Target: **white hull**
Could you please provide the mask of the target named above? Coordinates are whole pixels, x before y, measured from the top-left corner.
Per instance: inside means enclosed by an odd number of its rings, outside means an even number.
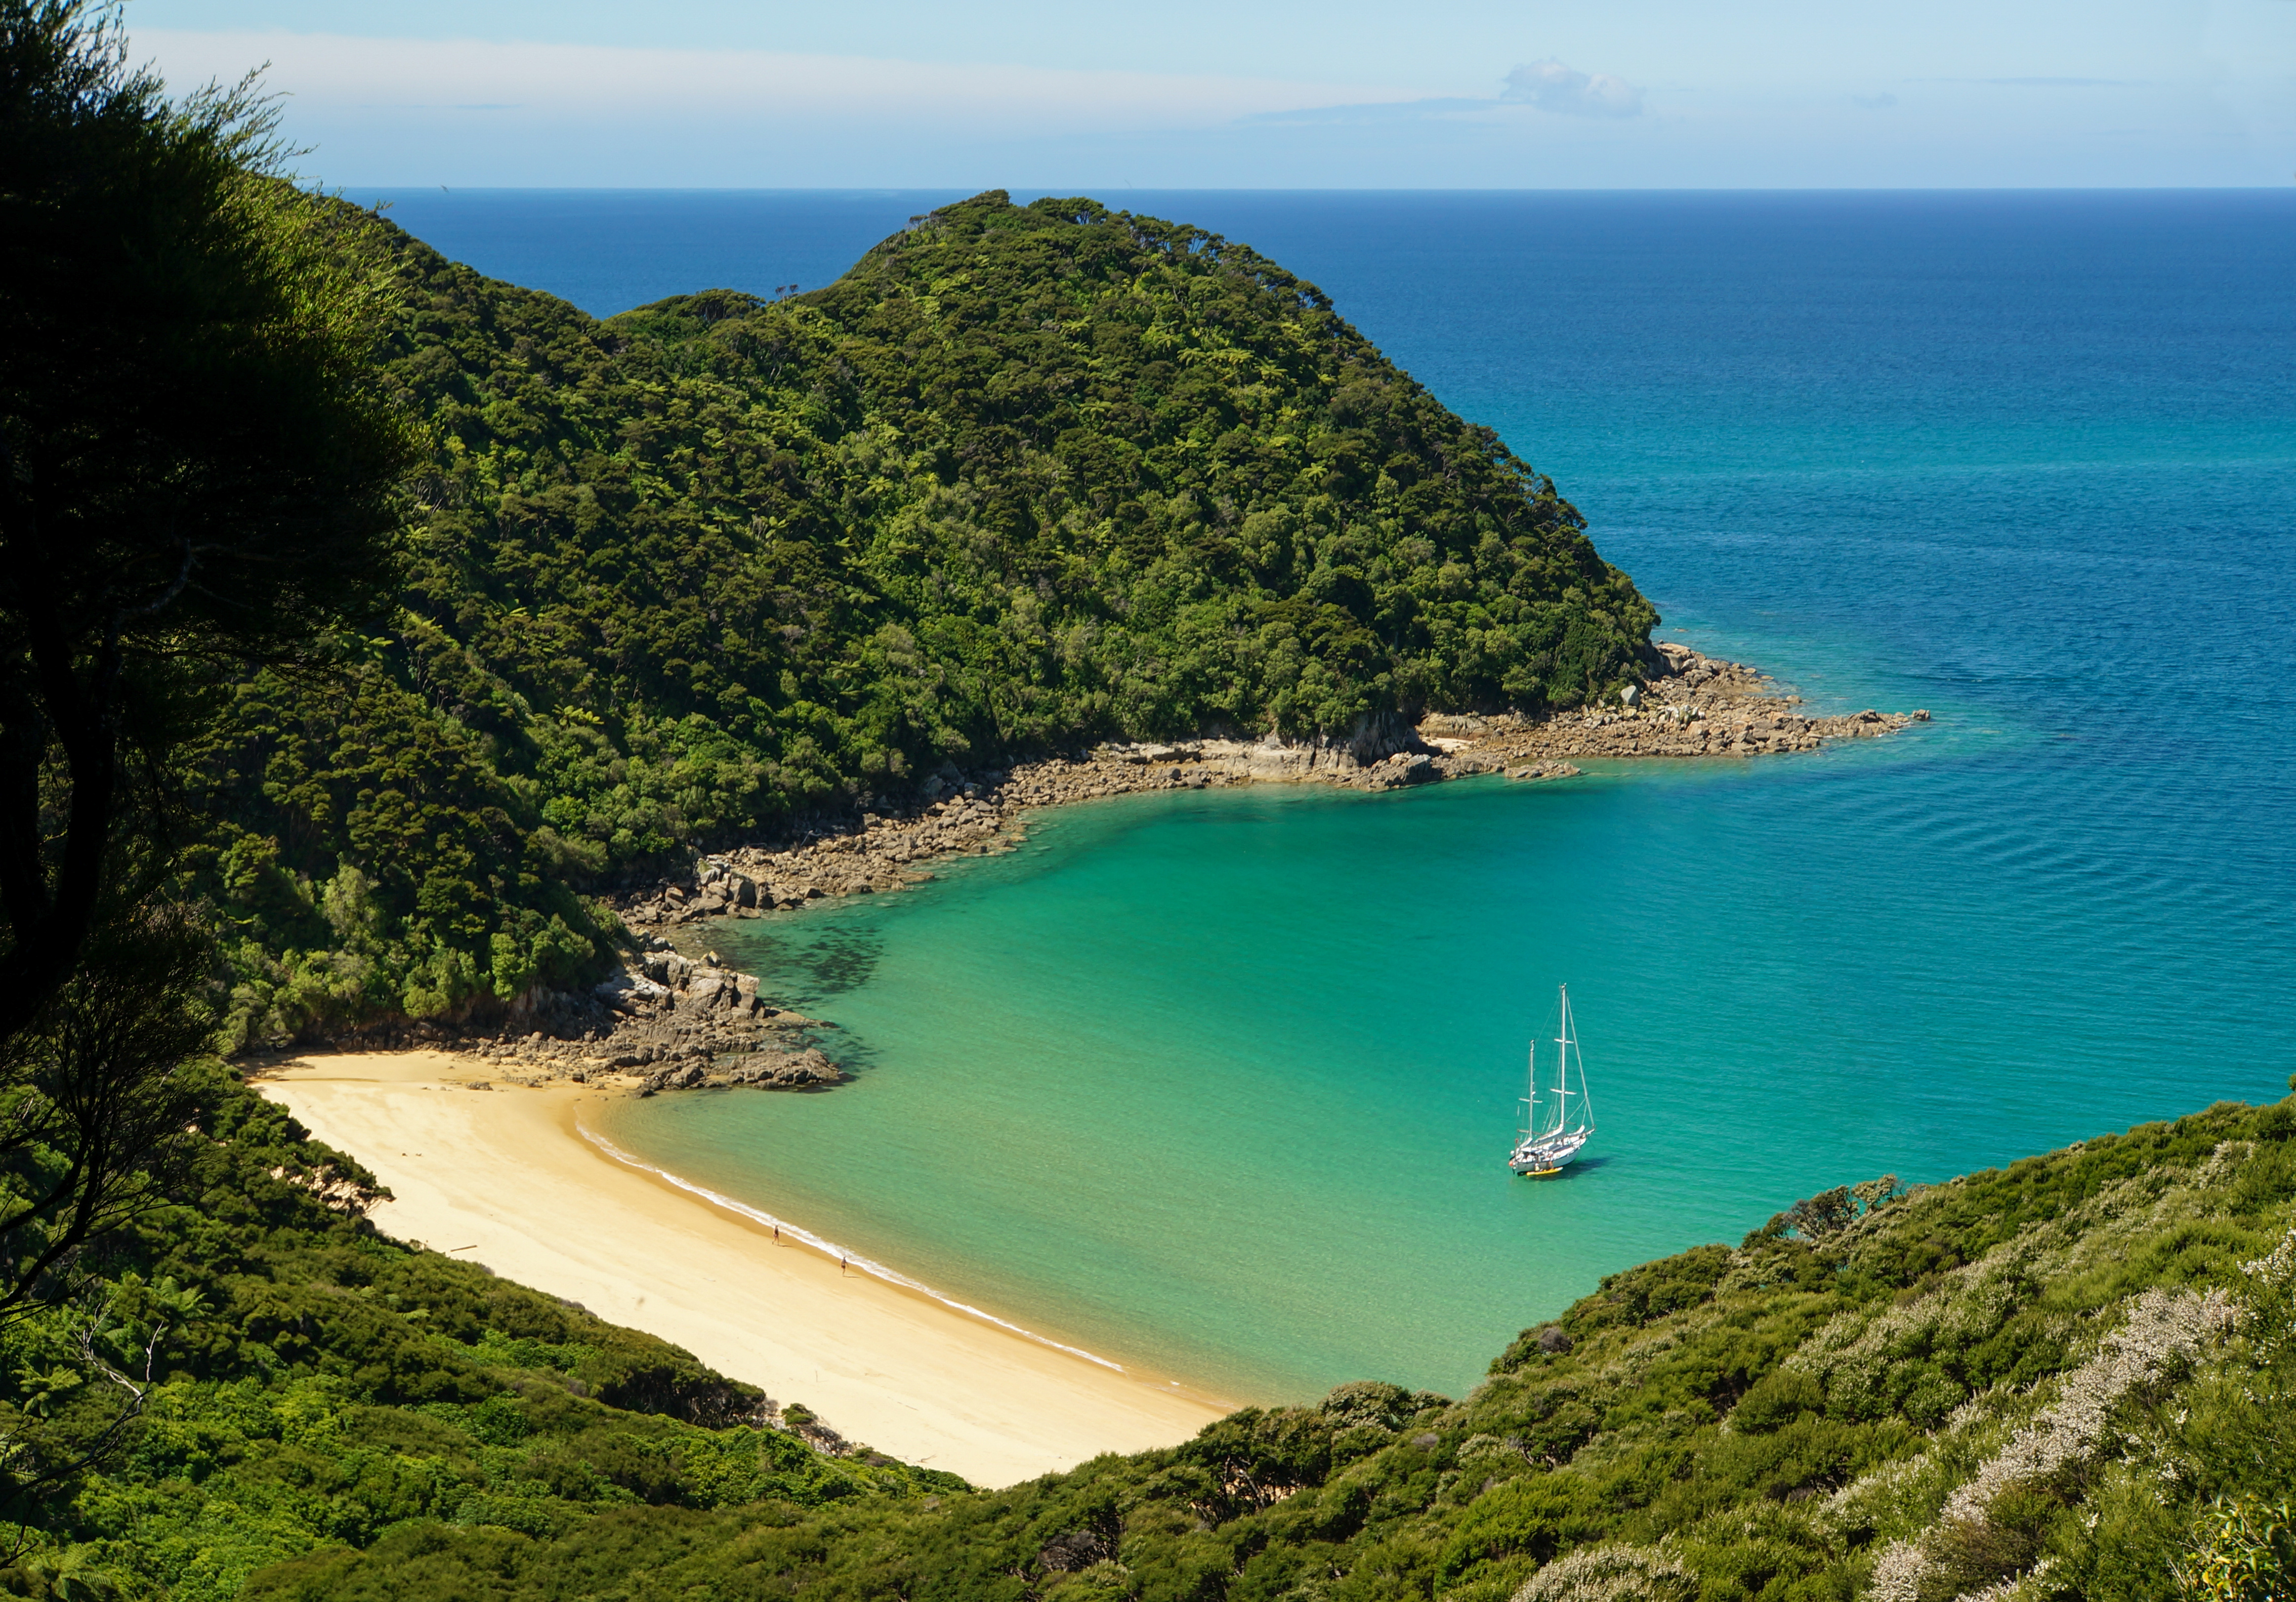
[[[1549,1137],[1536,1141],[1527,1140],[1518,1146],[1508,1160],[1510,1168],[1518,1175],[1542,1175],[1556,1173],[1575,1160],[1586,1144],[1591,1132]]]
[[[1523,1126],[1508,1161],[1515,1175],[1552,1176],[1574,1161],[1595,1132],[1582,1061],[1578,1064],[1577,1084],[1573,1089],[1571,1071],[1578,1046],[1573,1032],[1567,985],[1559,991],[1555,1081],[1544,1093],[1538,1082],[1538,1055],[1535,1042],[1529,1051]]]

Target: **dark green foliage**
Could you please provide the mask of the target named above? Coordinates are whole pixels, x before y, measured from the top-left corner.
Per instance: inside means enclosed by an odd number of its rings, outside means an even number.
[[[1817,1238],[1841,1230],[1857,1216],[1857,1207],[1846,1185],[1797,1202],[1787,1214],[1792,1230],[1806,1238]]]
[[[164,1307],[199,1309],[167,1336],[170,1376],[119,1468],[50,1506],[37,1563],[94,1565],[138,1596],[223,1597],[256,1565],[247,1595],[266,1598],[1506,1598],[1538,1573],[1632,1576],[1653,1597],[1841,1598],[1860,1593],[1891,1541],[1922,1541],[1918,1595],[1946,1598],[2050,1565],[2036,1596],[2158,1598],[2207,1565],[2280,1564],[2276,1502],[2296,1469],[2296,1246],[2250,1272],[2292,1222],[2277,1112],[2228,1106],[1904,1196],[1822,1235],[1704,1248],[1611,1278],[1458,1402],[1372,1381],[1341,1386],[1318,1406],[1246,1409],[1183,1444],[988,1493],[873,1459],[831,1459],[743,1418],[758,1399],[672,1349],[457,1263],[378,1239],[353,1214],[367,1176],[296,1135],[279,1112],[217,1079],[202,1082],[202,1206],[155,1219],[118,1262],[116,1322],[136,1339]],[[2249,1313],[2232,1341],[2117,1395],[2105,1447],[2002,1486],[1978,1517],[1943,1518],[1944,1500],[2080,1372],[2136,1294],[2196,1286],[2235,1286]],[[37,1352],[20,1346],[17,1405],[70,1410],[69,1393],[42,1402]]]
[[[1710,1246],[1603,1278],[1598,1293],[1576,1304],[1560,1323],[1566,1338],[1559,1349],[1568,1352],[1572,1343],[1604,1327],[1636,1327],[1708,1301],[1733,1260],[1726,1247]],[[1492,1365],[1494,1374],[1519,1367],[1538,1353],[1540,1330],[1528,1330]]]
[[[245,85],[169,103],[157,78],[129,67],[117,18],[77,0],[0,0],[0,1038],[26,1026],[71,970],[109,896],[150,889],[168,857],[173,746],[195,722],[203,691],[232,659],[303,660],[320,634],[373,615],[394,592],[400,516],[396,484],[420,445],[401,412],[376,392],[371,366],[388,320],[376,225],[358,213],[300,194],[280,179],[274,108]]]
[[[88,939],[75,982],[65,985],[29,1026],[0,1040],[0,1324],[68,1296],[72,1263],[82,1245],[134,1215],[152,1194],[152,1171],[165,1165],[187,1111],[174,1070],[201,1048],[213,1023],[205,1004],[209,951],[202,931],[173,910],[107,919]]]
[[[1748,1390],[1733,1412],[1733,1427],[1743,1434],[1769,1434],[1799,1421],[1802,1417],[1824,1413],[1826,1402],[1823,1385],[1811,1375],[1799,1370],[1775,1369]]]
[[[233,959],[236,1038],[388,1016],[439,1017],[574,980],[612,931],[570,891],[693,846],[775,829],[791,815],[908,791],[923,774],[1113,735],[1168,736],[1220,729],[1346,739],[1423,708],[1571,706],[1620,684],[1641,662],[1654,615],[1546,479],[1389,364],[1312,289],[1239,244],[1079,200],[1014,207],[997,192],[952,207],[874,249],[830,289],[775,304],[720,290],[675,298],[600,323],[553,298],[486,280],[401,237],[395,247],[401,319],[379,385],[434,429],[402,617],[383,633],[342,639],[335,682],[261,674],[246,682],[195,765],[201,809],[217,822],[196,881],[246,933]]]
[[[388,314],[372,219],[299,192],[282,176],[273,106],[249,82],[169,102],[155,75],[130,64],[117,11],[82,0],[0,0],[0,1323],[35,1343],[20,1377],[25,1417],[0,1421],[0,1511],[19,1511],[113,1449],[142,1405],[145,1363],[127,1308],[85,1281],[80,1253],[143,1208],[184,1140],[189,1102],[176,1068],[211,1039],[213,955],[202,913],[168,893],[183,865],[180,747],[244,662],[308,663],[323,636],[369,619],[397,591],[400,473],[418,459],[421,441],[371,377]],[[159,1320],[184,1290],[166,1280],[127,1296]],[[68,1592],[78,1582],[59,1571],[38,1582]]]
[[[307,1140],[285,1113],[210,1064],[191,1075],[198,1126],[184,1180],[186,1203],[153,1211],[107,1243],[102,1349],[120,1362],[159,1336],[152,1394],[116,1457],[29,1510],[58,1546],[114,1572],[135,1595],[229,1598],[248,1569],[336,1543],[366,1547],[412,1519],[561,1536],[602,1513],[635,1507],[703,1509],[773,1500],[795,1509],[843,1498],[962,1490],[960,1480],[874,1459],[824,1458],[792,1434],[767,1426],[765,1398],[707,1369],[681,1350],[443,1256],[388,1241],[360,1218],[375,1183],[357,1165]],[[82,1380],[52,1394],[42,1382],[72,1320],[61,1315],[20,1329],[9,1351],[18,1472],[112,1403],[102,1385]]]
[[[1527,1567],[1522,1559],[1543,1565],[1573,1546],[1601,1539],[1610,1523],[1596,1505],[1596,1488],[1584,1477],[1568,1472],[1509,1479],[1472,1500],[1447,1539],[1436,1568],[1441,1583],[1447,1585],[1469,1570],[1495,1563]]]

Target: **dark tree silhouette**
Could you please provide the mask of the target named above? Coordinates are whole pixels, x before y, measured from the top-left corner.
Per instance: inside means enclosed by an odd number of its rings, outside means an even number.
[[[114,1218],[171,1127],[168,1075],[203,1038],[204,950],[194,916],[163,903],[172,858],[168,782],[173,746],[197,724],[207,688],[245,660],[316,661],[331,627],[373,611],[394,593],[398,480],[414,458],[417,438],[365,380],[389,305],[383,275],[361,270],[367,247],[359,214],[299,192],[286,179],[271,105],[249,80],[170,102],[155,75],[130,65],[116,12],[75,0],[0,0],[0,1317],[38,1301],[37,1284]]]

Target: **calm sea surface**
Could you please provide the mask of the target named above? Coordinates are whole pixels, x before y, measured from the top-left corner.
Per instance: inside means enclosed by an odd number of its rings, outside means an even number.
[[[1248,241],[1320,285],[1395,361],[1552,475],[1667,617],[1663,634],[1762,664],[1824,709],[1928,707],[1937,721],[1896,739],[1807,757],[1610,768],[1537,789],[1479,781],[1388,797],[1274,789],[1130,799],[1051,815],[1019,855],[958,865],[924,890],[744,927],[718,944],[842,1025],[860,1079],[828,1096],[669,1096],[623,1107],[611,1132],[632,1150],[1046,1334],[1253,1400],[1298,1399],[1366,1375],[1459,1393],[1513,1333],[1640,1259],[1743,1232],[1804,1193],[1884,1172],[1929,1181],[2226,1098],[2271,1099],[2296,1067],[2296,193],[1777,195],[1212,194],[1104,196]],[[401,197],[394,216],[452,255],[605,314],[685,289],[818,284],[940,194],[435,193]],[[1589,1157],[1559,1182],[1517,1181],[1504,1171],[1524,1050],[1564,979],[1573,986],[1601,1126]]]

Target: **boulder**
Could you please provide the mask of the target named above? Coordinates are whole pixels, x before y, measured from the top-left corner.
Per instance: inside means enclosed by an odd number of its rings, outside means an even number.
[[[1355,719],[1346,738],[1341,742],[1359,765],[1370,766],[1392,755],[1422,749],[1416,729],[1397,711],[1390,709],[1382,712],[1359,714]]]
[[[701,1088],[707,1081],[706,1070],[701,1063],[690,1061],[680,1067],[663,1069],[651,1077],[648,1083],[649,1089],[659,1091]]]
[[[659,984],[674,988],[683,987],[694,970],[694,965],[681,954],[665,948],[648,953],[644,963],[646,975]]]
[[[816,1048],[793,1053],[756,1052],[728,1074],[728,1082],[771,1089],[800,1089],[838,1084],[847,1077],[843,1070]]]
[[[660,1000],[669,993],[647,976],[626,972],[613,977],[594,987],[593,993],[611,1008],[622,1012],[633,1011],[643,1002]]]

